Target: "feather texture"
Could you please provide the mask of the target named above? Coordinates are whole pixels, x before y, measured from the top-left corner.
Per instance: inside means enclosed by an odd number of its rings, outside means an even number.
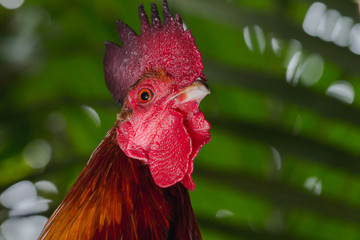
[[[128,158],[119,148],[116,138],[116,132],[119,122],[116,122],[115,126],[110,130],[105,138],[92,154],[88,163],[61,204],[49,219],[39,239],[65,240],[69,239],[73,240],[80,239],[84,240],[97,239],[111,240],[118,239],[124,239],[129,240],[160,239],[197,240],[202,238],[194,215],[187,189],[180,182],[169,188],[160,188],[154,182],[149,171],[149,167],[140,161]]]

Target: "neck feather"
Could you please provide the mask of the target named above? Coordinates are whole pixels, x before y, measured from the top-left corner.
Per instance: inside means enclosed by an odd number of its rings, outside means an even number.
[[[148,166],[137,160],[128,158],[121,150],[117,144],[116,135],[117,122],[93,153],[88,163],[63,201],[47,222],[39,239],[114,239],[201,239],[200,231],[197,225],[191,205],[188,190],[180,183],[165,189],[158,187],[152,179]]]

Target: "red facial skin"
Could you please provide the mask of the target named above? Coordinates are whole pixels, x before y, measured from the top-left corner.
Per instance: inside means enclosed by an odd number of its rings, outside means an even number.
[[[143,161],[149,165],[150,171],[156,184],[160,187],[165,188],[180,182],[189,190],[194,190],[195,186],[191,176],[193,169],[193,161],[203,145],[207,143],[210,139],[209,129],[210,125],[204,118],[203,114],[199,109],[199,102],[202,99],[187,101],[185,94],[177,95],[181,90],[175,82],[170,78],[160,75],[155,75],[143,79],[130,90],[123,109],[131,109],[131,116],[121,123],[117,130],[117,139],[120,147],[128,157]],[[139,94],[142,89],[148,89],[153,93],[151,98],[148,102],[144,103],[139,99]]]
[[[40,240],[75,239],[87,240],[98,239],[110,240],[117,239],[145,239],[200,240],[201,236],[190,201],[189,192],[185,189],[194,190],[195,186],[191,177],[193,169],[193,161],[201,147],[210,140],[209,130],[210,126],[199,109],[199,102],[209,92],[195,87],[201,85],[196,82],[185,87],[180,87],[162,72],[156,72],[151,76],[147,75],[134,86],[130,90],[124,106],[114,126],[92,154],[88,163],[61,204],[50,218],[39,238]],[[149,89],[153,93],[152,97],[148,102],[144,103],[139,100],[139,94],[142,89]]]
[[[163,22],[160,18],[155,4],[151,5],[151,23],[142,5],[138,6],[141,25],[141,34],[137,35],[130,27],[121,21],[117,21],[117,30],[122,43],[121,47],[114,43],[106,42],[106,51],[104,59],[105,82],[116,102],[124,106],[115,124],[92,154],[88,163],[81,173],[61,204],[49,219],[38,239],[44,240],[91,240],[95,239],[110,240],[116,239],[137,240],[141,239],[202,240],[201,234],[191,204],[188,190],[194,190],[195,186],[191,177],[193,170],[193,161],[202,146],[210,140],[210,126],[199,109],[199,102],[209,91],[203,81],[198,81],[198,77],[204,79],[202,58],[190,31],[184,29],[181,17],[177,14],[174,18],[169,10],[166,0],[163,0]],[[153,96],[148,102],[139,100],[139,92],[143,89],[152,90]]]

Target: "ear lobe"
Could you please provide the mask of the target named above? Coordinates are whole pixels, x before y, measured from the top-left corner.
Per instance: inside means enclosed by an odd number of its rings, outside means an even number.
[[[147,153],[143,147],[133,142],[134,138],[134,132],[132,126],[130,122],[126,122],[121,124],[117,130],[117,139],[119,146],[124,153],[129,157],[134,159],[141,160],[148,162],[148,157]]]

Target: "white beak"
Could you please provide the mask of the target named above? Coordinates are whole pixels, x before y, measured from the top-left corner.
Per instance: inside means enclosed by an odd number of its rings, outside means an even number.
[[[204,80],[195,80],[193,83],[179,91],[172,97],[170,98],[176,98],[182,103],[193,101],[200,102],[207,94],[211,94],[209,88],[207,84]]]

